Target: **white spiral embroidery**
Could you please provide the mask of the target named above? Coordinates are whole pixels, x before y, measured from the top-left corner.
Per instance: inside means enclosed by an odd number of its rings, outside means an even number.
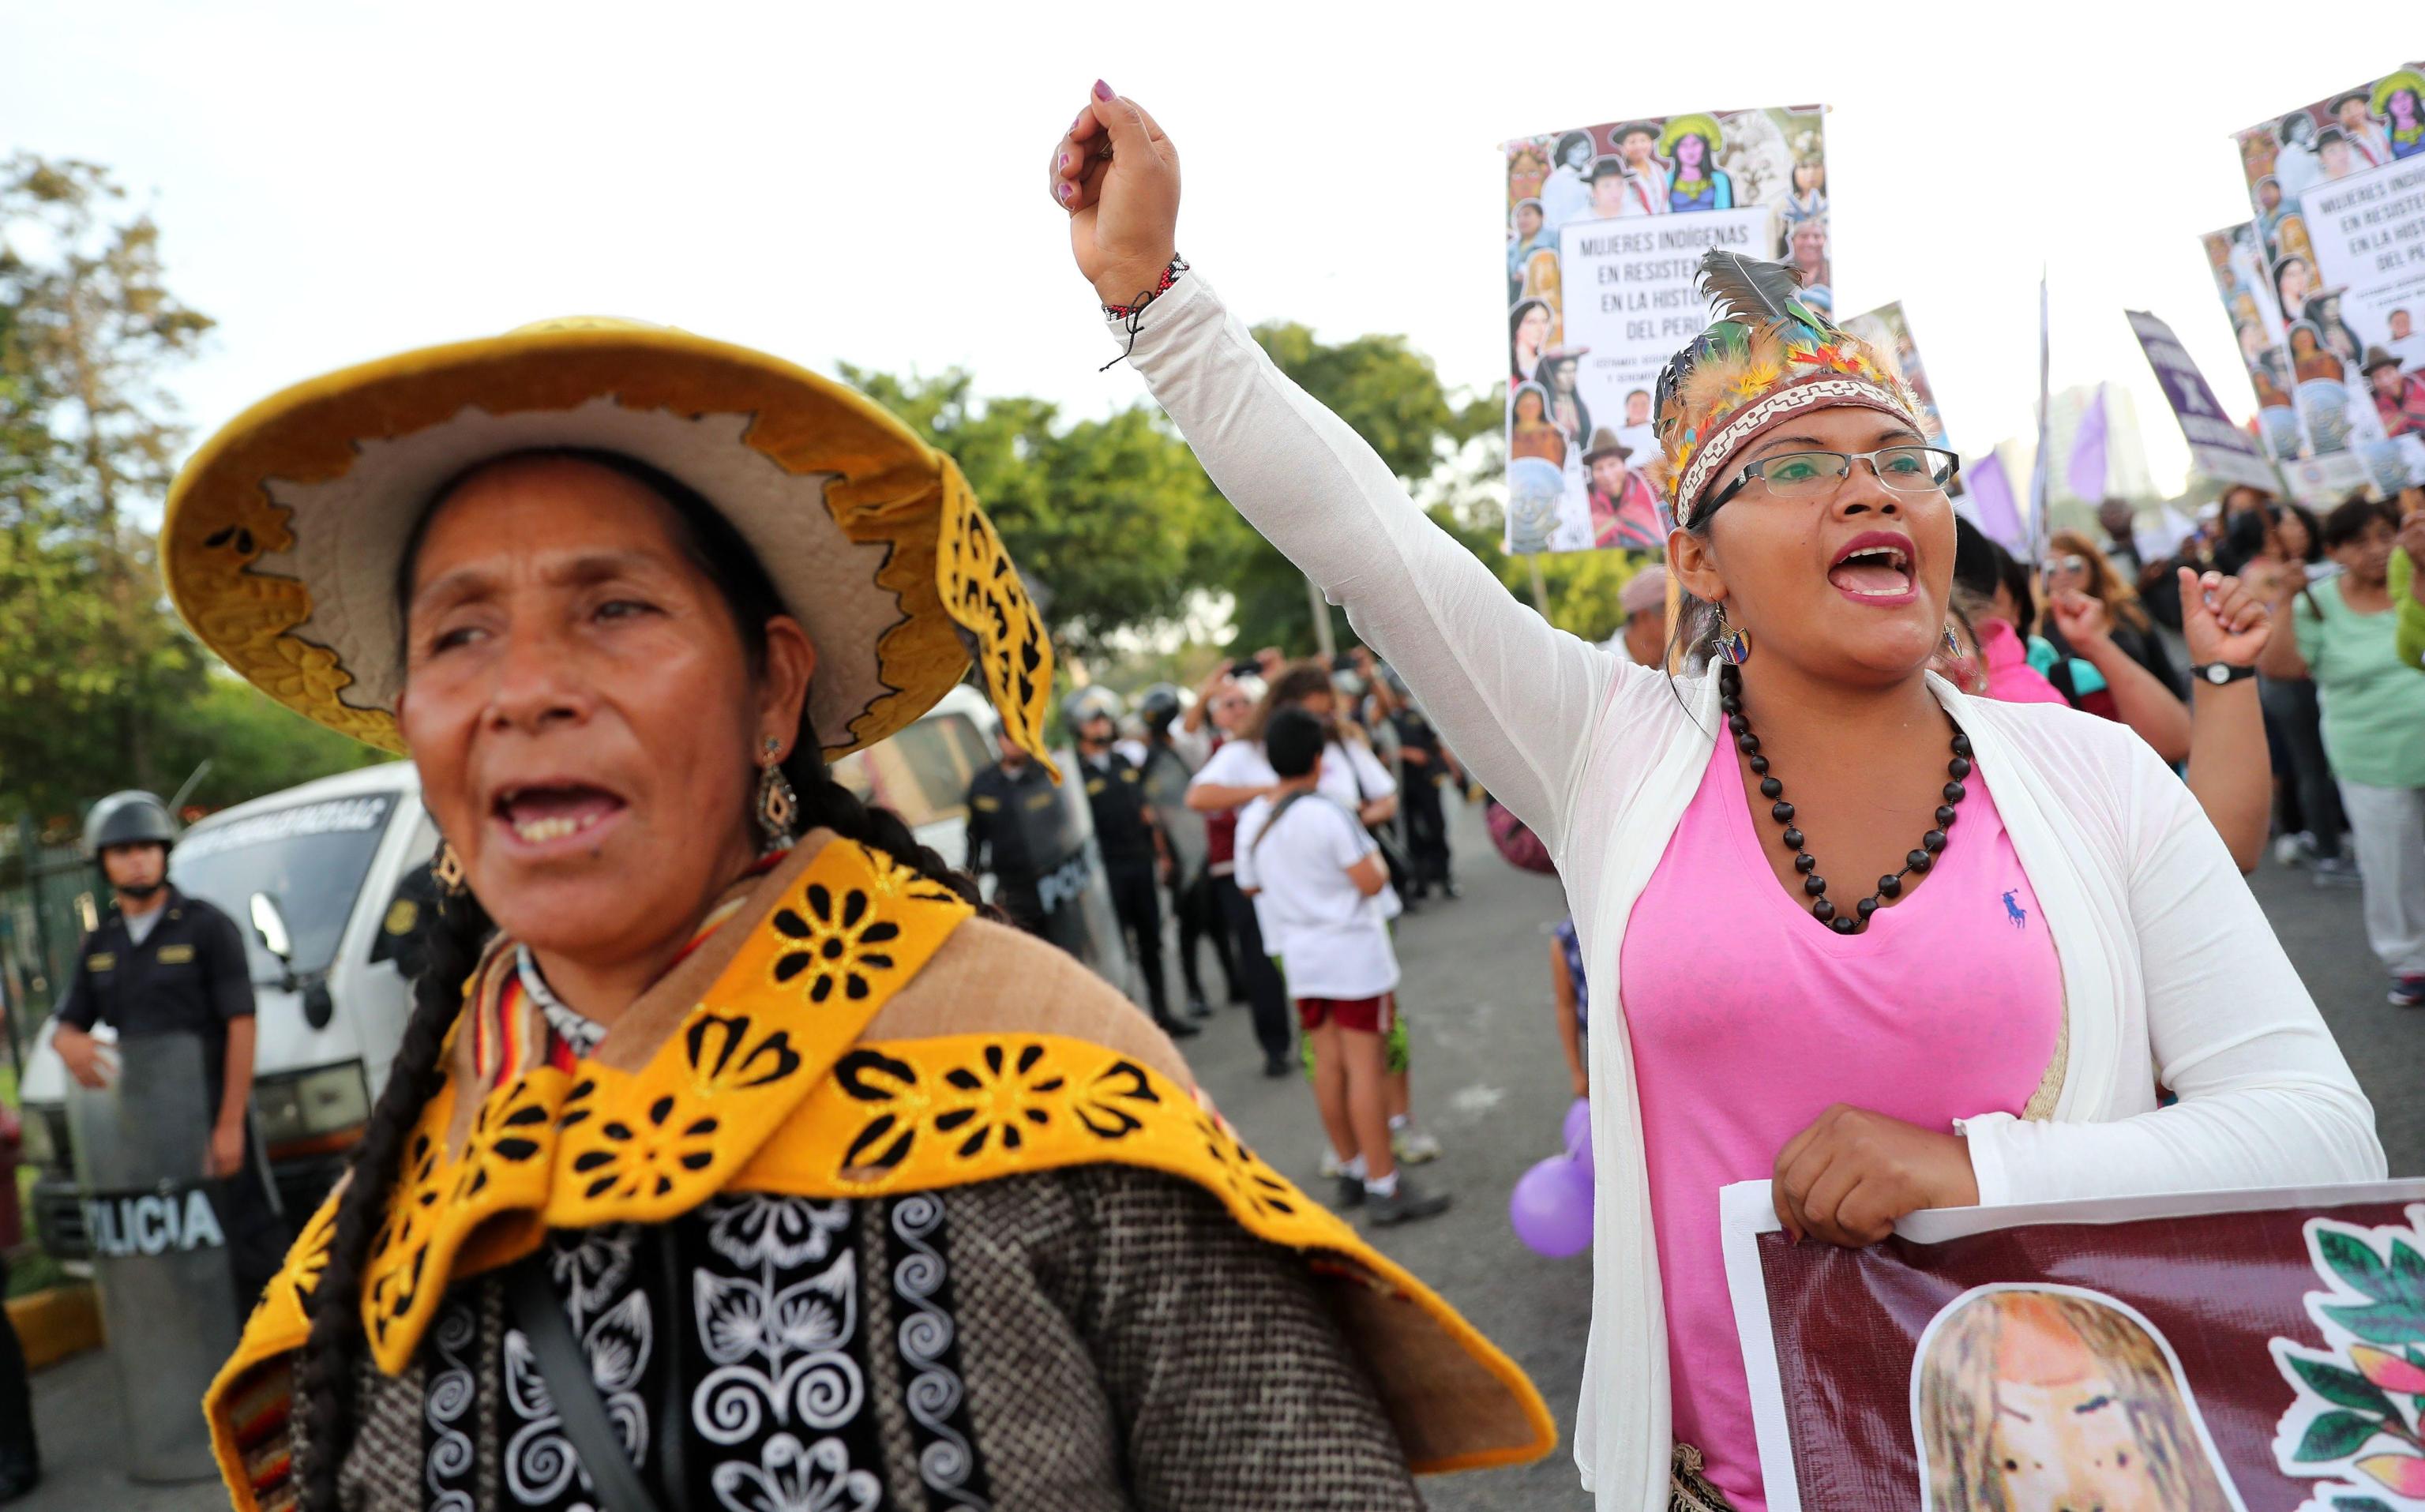
[[[935,1438],[919,1451],[920,1478],[930,1493],[967,1508],[985,1509],[989,1503],[965,1487],[976,1462],[969,1443],[951,1424],[966,1394],[960,1378],[944,1359],[956,1336],[953,1319],[933,1300],[947,1278],[946,1263],[931,1241],[945,1217],[943,1204],[933,1195],[921,1193],[901,1198],[891,1204],[891,1220],[894,1234],[910,1250],[893,1266],[892,1284],[895,1294],[910,1310],[895,1329],[901,1356],[917,1372],[904,1391],[905,1403],[912,1417]]]
[[[507,1443],[505,1467],[507,1488],[523,1504],[548,1504],[566,1490],[578,1468],[577,1456],[558,1430],[558,1420],[552,1417],[527,1424]]]
[[[747,1365],[722,1365],[703,1377],[693,1393],[693,1423],[701,1437],[721,1446],[743,1442],[757,1432],[763,1416],[764,1381],[763,1375]]]
[[[476,1383],[466,1356],[476,1339],[477,1326],[470,1308],[455,1300],[442,1309],[431,1336],[442,1368],[430,1379],[426,1394],[425,1418],[434,1436],[426,1460],[425,1476],[434,1512],[474,1512],[470,1492],[445,1484],[469,1472],[475,1459],[474,1442],[460,1425],[476,1396]]]

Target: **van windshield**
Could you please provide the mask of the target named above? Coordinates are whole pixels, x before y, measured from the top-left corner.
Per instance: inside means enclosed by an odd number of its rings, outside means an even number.
[[[890,808],[913,828],[965,817],[967,791],[973,777],[994,760],[986,737],[965,715],[929,716],[876,745],[841,759],[833,764],[833,776],[863,799]]]
[[[244,937],[254,980],[266,985],[281,980],[281,963],[269,954],[250,922],[250,898],[263,892],[273,897],[290,933],[295,972],[324,971],[332,959],[397,797],[393,794],[378,794],[292,806],[198,828],[173,847],[169,877],[179,889],[214,905],[233,918]]]

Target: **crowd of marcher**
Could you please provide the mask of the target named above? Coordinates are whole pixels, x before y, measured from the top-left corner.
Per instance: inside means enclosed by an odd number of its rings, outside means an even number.
[[[1276,648],[1216,668],[1193,689],[1157,682],[1130,701],[1100,683],[1071,694],[1062,706],[1122,948],[1155,1021],[1173,1038],[1194,1037],[1215,1014],[1201,958],[1210,948],[1229,1004],[1247,1008],[1267,1076],[1309,1075],[1329,1140],[1321,1166],[1342,1206],[1365,1206],[1379,1224],[1433,1215],[1449,1206],[1445,1194],[1420,1192],[1396,1167],[1437,1158],[1440,1146],[1413,1118],[1407,1033],[1397,1002],[1396,923],[1430,898],[1457,899],[1445,804],[1467,799],[1465,773],[1395,673],[1360,646],[1327,660],[1287,661]],[[1050,793],[1032,758],[1005,736],[1001,762],[978,774],[969,793],[969,864],[992,879],[994,900],[1013,921],[1046,939],[1058,939],[1041,905],[1043,862],[1010,836],[1020,787]],[[1173,920],[1185,1012],[1171,1008],[1164,960],[1164,912]]]

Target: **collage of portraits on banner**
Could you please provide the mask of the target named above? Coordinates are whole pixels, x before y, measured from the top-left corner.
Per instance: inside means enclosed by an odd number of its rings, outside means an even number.
[[[2255,218],[2205,235],[2206,253],[2257,399],[2260,437],[2297,494],[2308,503],[2332,503],[2358,489],[2388,493],[2425,482],[2425,64],[2412,64],[2237,134]]]
[[[1599,549],[1659,550],[1667,529],[1647,469],[1659,455],[1651,426],[1654,379],[1670,355],[1705,326],[1710,313],[1694,281],[1702,252],[1714,246],[1794,264],[1813,307],[1833,313],[1823,107],[1813,105],[1636,119],[1519,138],[1503,144],[1507,168],[1505,265],[1509,354],[1507,413],[1509,506],[1505,545],[1512,554]]]

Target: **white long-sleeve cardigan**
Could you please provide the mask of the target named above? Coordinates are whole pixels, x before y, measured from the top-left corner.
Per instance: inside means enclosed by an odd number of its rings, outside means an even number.
[[[1671,1426],[1665,1324],[1618,962],[1628,922],[1706,768],[1720,724],[1714,678],[1672,681],[1548,625],[1425,516],[1369,445],[1276,369],[1199,273],[1190,273],[1145,311],[1130,357],[1229,500],[1347,612],[1355,630],[1398,668],[1460,758],[1544,840],[1561,869],[1585,954],[1597,1195],[1593,1311],[1575,1457],[1601,1509],[1666,1508]],[[1973,700],[1935,677],[1929,685],[1968,735],[2058,950],[2065,996],[2059,1093],[2048,1122],[1992,1113],[1962,1120],[1983,1204],[2377,1180],[2386,1172],[2369,1105],[2222,842],[2185,786],[2124,726],[2060,707]],[[1712,1095],[1759,1096],[1759,1069],[1745,1067],[1743,1083]],[[1929,983],[1912,981],[1912,1013],[1930,1011]],[[2159,1110],[2159,1084],[2179,1100]]]

